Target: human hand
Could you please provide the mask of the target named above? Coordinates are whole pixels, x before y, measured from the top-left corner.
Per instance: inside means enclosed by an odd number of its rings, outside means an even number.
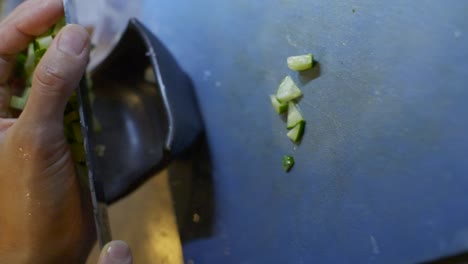
[[[101,252],[98,264],[132,264],[132,255],[130,249],[126,243],[122,241],[112,241],[105,245]]]
[[[83,263],[95,238],[95,234],[89,196],[80,186],[74,169],[74,165],[63,129],[63,116],[66,104],[73,91],[77,86],[86,68],[90,46],[88,33],[83,27],[76,25],[68,25],[58,34],[35,70],[29,100],[24,110],[18,119],[10,119],[0,118],[0,257],[3,263]],[[0,96],[0,117],[6,117],[9,100],[8,80],[12,71],[17,53],[26,48],[32,39],[44,33],[63,16],[62,0],[27,0],[16,9],[0,24]]]

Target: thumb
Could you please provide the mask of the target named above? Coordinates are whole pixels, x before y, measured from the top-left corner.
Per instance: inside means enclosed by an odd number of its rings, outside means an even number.
[[[78,25],[68,25],[62,29],[46,52],[35,70],[32,82],[32,87],[28,101],[23,113],[20,117],[20,121],[26,119],[28,123],[44,123],[48,124],[56,122],[62,123],[64,110],[68,100],[75,88],[78,87],[79,82],[85,71],[89,55],[89,34],[84,28]]]
[[[116,240],[117,241],[112,241],[105,245],[101,252],[98,264],[131,264],[133,263],[131,251],[128,245],[124,241]]]

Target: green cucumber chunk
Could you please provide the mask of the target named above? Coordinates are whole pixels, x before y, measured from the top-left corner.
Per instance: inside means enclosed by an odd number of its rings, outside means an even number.
[[[53,39],[52,36],[49,35],[47,36],[40,37],[35,39],[35,44],[36,50],[40,50],[45,49],[45,50],[49,47],[52,42]]]
[[[55,25],[52,31],[52,36],[55,37],[59,32],[66,24],[65,17],[62,17]]]
[[[287,135],[294,143],[298,143],[301,141],[305,126],[305,121],[302,121],[297,124],[290,130],[288,131]]]
[[[70,149],[72,157],[75,162],[85,162],[86,160],[86,156],[83,144],[81,143],[74,143],[70,144]]]
[[[24,64],[24,66],[25,72],[29,79],[31,77],[34,71],[35,65],[35,52],[34,45],[32,42],[28,47],[26,60]]]
[[[31,91],[31,87],[27,87],[23,92],[22,97],[23,98],[27,101],[29,97]]]
[[[286,172],[289,172],[294,165],[295,163],[295,161],[293,157],[288,155],[284,155],[282,159],[282,163],[283,167]]]
[[[106,146],[102,144],[97,144],[95,147],[95,151],[98,157],[103,157],[106,149]]]
[[[82,143],[83,143],[83,137],[81,129],[81,124],[78,122],[74,122],[76,123],[72,123],[71,125],[74,136],[74,138],[77,142]]]
[[[303,117],[298,107],[294,102],[290,101],[288,104],[288,109],[287,124],[287,128],[290,129],[296,126],[299,122],[304,121]]]
[[[306,55],[292,56],[287,58],[287,64],[290,69],[296,71],[301,71],[306,70],[312,68],[313,64],[313,54],[304,54]]]
[[[79,121],[80,117],[78,111],[72,111],[67,114],[66,114],[64,118],[64,122],[65,124],[69,124],[75,121]]]
[[[26,104],[26,99],[24,97],[12,96],[10,99],[10,107],[19,110],[23,110]]]
[[[286,103],[282,103],[278,101],[275,95],[270,95],[271,102],[277,113],[280,114],[285,113],[288,109],[288,104]]]
[[[37,66],[45,53],[46,53],[47,49],[37,49],[34,54],[35,60],[35,65]]]
[[[276,94],[276,98],[277,98],[279,102],[284,103],[291,101],[302,96],[302,92],[296,85],[290,76],[288,74],[283,80],[279,86],[279,87]]]

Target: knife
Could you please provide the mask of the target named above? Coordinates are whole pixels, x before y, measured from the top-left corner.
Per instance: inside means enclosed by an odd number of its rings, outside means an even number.
[[[107,211],[107,205],[105,202],[105,194],[102,183],[99,178],[95,174],[95,161],[96,159],[94,150],[91,146],[95,146],[92,135],[93,131],[93,117],[89,97],[89,92],[85,78],[83,76],[76,91],[79,105],[79,113],[81,126],[81,130],[83,135],[83,142],[86,155],[86,162],[88,170],[89,186],[93,208],[93,212],[98,242],[101,249],[102,249],[104,245],[112,240],[110,228]],[[73,0],[63,0],[65,19],[67,24],[78,24],[75,9],[76,11]]]

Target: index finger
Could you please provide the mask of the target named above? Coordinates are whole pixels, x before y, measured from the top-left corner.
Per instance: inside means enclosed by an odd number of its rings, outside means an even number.
[[[36,37],[44,33],[60,19],[63,15],[63,7],[62,0],[27,0],[20,5],[0,23],[0,35],[3,39],[0,43],[0,85],[5,83],[8,79],[12,68],[15,55],[26,48],[29,43]]]

